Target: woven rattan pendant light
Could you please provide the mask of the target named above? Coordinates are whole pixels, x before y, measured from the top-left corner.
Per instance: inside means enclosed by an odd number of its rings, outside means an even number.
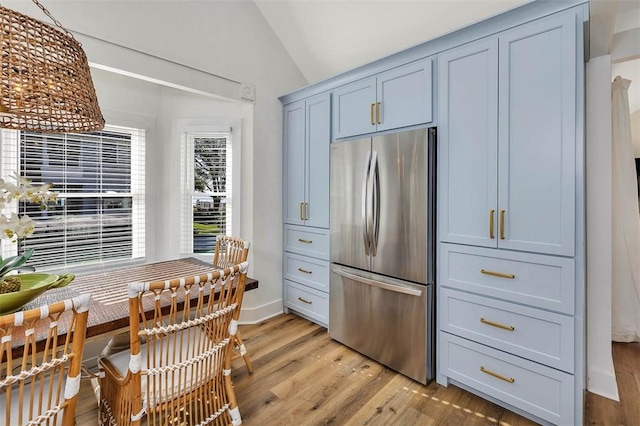
[[[0,6],[1,22],[0,43],[2,50],[0,98],[0,128],[57,133],[72,132],[88,132],[102,129],[105,123],[99,107],[86,56],[80,44],[37,0],[32,0],[48,17],[52,19],[59,29],[12,10]]]

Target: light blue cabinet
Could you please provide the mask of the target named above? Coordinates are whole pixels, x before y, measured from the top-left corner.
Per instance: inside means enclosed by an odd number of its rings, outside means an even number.
[[[496,231],[495,214],[498,202],[497,174],[498,166],[497,144],[498,110],[498,40],[493,38],[473,43],[446,52],[438,56],[439,102],[439,171],[438,182],[439,210],[438,224],[441,241],[489,247],[496,247]]]
[[[442,241],[541,253],[570,256],[574,255],[575,237],[576,58],[575,14],[567,14],[538,21],[439,55],[440,176],[440,237]]]
[[[381,73],[376,76],[359,81],[337,88],[333,93],[333,138],[337,139],[431,122],[432,118],[432,59],[424,59]]]
[[[333,135],[334,139],[342,138],[369,133],[376,131],[375,114],[376,90],[376,78],[369,78],[336,89],[333,93]]]
[[[432,60],[428,59],[390,70],[377,76],[377,92],[376,117],[377,131],[381,131],[425,123],[432,122]]]
[[[329,257],[328,232],[329,222],[329,158],[331,119],[331,98],[329,92],[293,103],[284,106],[284,149],[283,182],[284,214],[283,291],[285,312],[290,309],[323,326],[328,327]]]
[[[569,256],[574,256],[575,246],[576,139],[576,20],[575,14],[564,14],[535,22],[499,35],[500,49],[499,74],[500,78],[499,121],[498,211],[503,222],[504,237],[497,242],[501,248]]]
[[[577,146],[579,75],[576,70],[578,57],[576,13],[568,10],[438,54],[438,114],[439,120],[438,197],[439,255],[438,260],[439,382],[458,384],[521,410],[538,420],[558,424],[573,424],[582,417],[582,390],[574,384],[582,382],[579,360],[584,349],[580,346],[581,314],[577,296],[575,247],[577,175],[576,164],[580,161]]]
[[[308,99],[306,103],[306,156],[305,160],[306,170],[305,225],[325,228],[329,228],[329,181],[330,171],[329,167],[330,159],[330,94],[325,94]]]
[[[329,228],[329,155],[330,133],[330,94],[322,94],[305,100],[286,105],[284,109],[284,162],[283,173],[284,223]]]
[[[284,150],[283,184],[284,210],[284,222],[294,224],[304,224],[303,205],[305,197],[305,102],[302,101],[284,106],[284,128],[283,132]]]

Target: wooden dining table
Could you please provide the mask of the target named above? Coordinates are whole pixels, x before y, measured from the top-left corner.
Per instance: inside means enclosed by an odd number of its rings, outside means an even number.
[[[129,327],[128,284],[132,282],[145,282],[192,276],[208,273],[217,268],[211,264],[195,258],[183,258],[179,259],[127,267],[115,270],[78,276],[66,287],[48,290],[25,306],[25,310],[67,299],[83,294],[91,294],[92,298],[89,310],[86,339],[103,338],[118,334]],[[258,288],[258,280],[247,277],[245,284],[245,292]],[[59,330],[61,334],[67,330]]]

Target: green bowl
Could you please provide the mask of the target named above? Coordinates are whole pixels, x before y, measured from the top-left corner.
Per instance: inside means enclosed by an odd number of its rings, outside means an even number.
[[[0,315],[9,314],[15,312],[50,288],[58,288],[63,287],[70,283],[76,277],[72,274],[66,274],[60,275],[41,273],[28,273],[24,274],[19,274],[21,281],[21,290],[16,292],[0,294]]]

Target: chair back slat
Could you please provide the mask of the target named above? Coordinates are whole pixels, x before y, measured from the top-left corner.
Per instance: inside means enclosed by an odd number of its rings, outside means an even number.
[[[216,241],[213,261],[213,265],[220,268],[225,268],[247,261],[249,251],[250,243],[247,241],[237,237],[223,235],[216,237]]]
[[[8,426],[28,424],[54,424],[73,425],[75,421],[75,409],[78,396],[80,373],[90,299],[90,295],[83,295],[78,297],[22,312],[0,316],[0,405],[1,409],[0,422]],[[37,342],[41,335],[46,335],[43,348],[38,347]],[[59,333],[67,335],[59,338]]]

